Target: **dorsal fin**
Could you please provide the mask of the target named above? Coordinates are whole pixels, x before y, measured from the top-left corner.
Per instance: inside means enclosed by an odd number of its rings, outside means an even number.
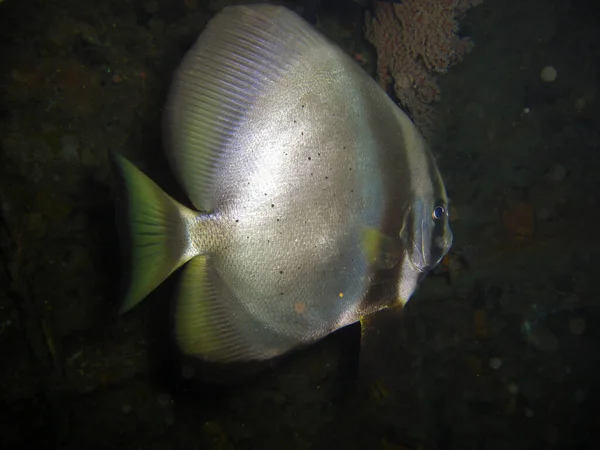
[[[165,147],[176,175],[196,208],[203,211],[212,211],[214,207],[212,191],[215,168],[221,159],[223,151],[236,146],[235,133],[246,114],[269,87],[290,71],[290,67],[305,65],[307,59],[321,48],[329,45],[325,38],[294,13],[282,7],[270,5],[227,7],[211,21],[184,59],[174,78],[165,109]]]

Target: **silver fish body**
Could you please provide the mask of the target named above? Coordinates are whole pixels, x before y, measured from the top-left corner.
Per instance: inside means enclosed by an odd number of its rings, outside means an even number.
[[[257,5],[226,8],[211,21],[176,72],[165,110],[165,148],[173,170],[197,211],[189,210],[173,200],[123,158],[117,160],[127,182],[133,249],[133,276],[123,309],[131,309],[178,267],[185,264],[176,311],[176,336],[182,351],[208,361],[229,362],[268,359],[317,340],[380,309],[408,301],[423,276],[440,261],[452,243],[445,189],[434,160],[413,123],[353,60],[293,13],[281,6]]]

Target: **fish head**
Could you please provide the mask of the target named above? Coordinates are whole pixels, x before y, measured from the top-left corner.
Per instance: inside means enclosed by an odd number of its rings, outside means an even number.
[[[423,279],[442,259],[450,249],[453,239],[453,235],[449,225],[449,210],[448,201],[444,192],[439,195],[429,195],[417,196],[407,209],[405,213],[403,226],[400,232],[400,237],[403,242],[407,258],[413,269],[420,273],[419,280]]]

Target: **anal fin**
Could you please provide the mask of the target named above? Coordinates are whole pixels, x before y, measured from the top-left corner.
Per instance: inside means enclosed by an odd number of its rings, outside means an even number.
[[[225,364],[265,360],[275,357],[293,347],[294,343],[274,333],[252,317],[223,281],[216,270],[210,265],[212,255],[200,255],[192,259],[183,269],[175,316],[176,339],[182,352],[205,361]]]
[[[406,371],[406,367],[409,360],[406,344],[405,330],[403,324],[403,307],[399,304],[383,309],[368,316],[361,318],[361,345],[359,365],[358,387],[359,391],[374,393],[378,396],[382,392],[390,394],[401,389],[403,381],[402,373]]]

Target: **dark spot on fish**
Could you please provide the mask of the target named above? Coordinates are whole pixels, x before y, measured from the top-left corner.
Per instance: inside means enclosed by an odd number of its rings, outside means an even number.
[[[281,220],[278,218],[275,220],[278,222]]]
[[[297,123],[297,121],[295,120],[292,122]]]
[[[308,158],[309,162],[311,159],[310,155]]]
[[[302,137],[304,134],[302,131],[301,133]]]
[[[265,196],[267,196],[267,193],[264,193]]]
[[[236,223],[240,222],[239,221],[239,219],[236,219]]]
[[[318,156],[321,156],[320,152],[319,154],[318,152]]]
[[[346,148],[346,146],[343,146],[343,150],[347,149]]]
[[[279,295],[281,295],[281,296],[285,294],[282,292],[280,292]]]
[[[352,171],[352,168],[350,166],[349,171]]]
[[[279,273],[282,274],[283,274],[283,271],[280,270]]]
[[[302,107],[303,108],[306,106],[303,104]]]
[[[271,204],[271,206],[273,209],[275,205],[273,204]]]
[[[325,176],[325,180],[328,180],[329,177],[327,176]]]

